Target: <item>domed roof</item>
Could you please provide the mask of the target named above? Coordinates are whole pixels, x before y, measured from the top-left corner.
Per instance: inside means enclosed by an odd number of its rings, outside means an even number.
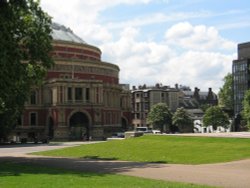
[[[52,23],[52,38],[55,40],[69,41],[70,42],[81,43],[86,44],[86,42],[79,37],[73,33],[73,32],[70,28],[66,28],[66,27],[57,23]]]

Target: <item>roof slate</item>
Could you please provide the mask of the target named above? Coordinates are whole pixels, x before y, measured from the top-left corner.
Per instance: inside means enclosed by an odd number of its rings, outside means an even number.
[[[54,22],[53,24],[52,22],[52,38],[55,40],[69,41],[70,42],[81,43],[86,44],[86,42],[80,38],[80,37],[73,33],[73,32],[70,28],[66,28],[64,25],[60,25],[60,24]]]

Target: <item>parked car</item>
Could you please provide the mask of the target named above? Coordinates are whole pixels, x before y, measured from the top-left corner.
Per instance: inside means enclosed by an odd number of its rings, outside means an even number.
[[[24,134],[22,135],[20,134],[12,136],[9,137],[8,140],[10,143],[20,143],[24,144],[25,143],[36,143],[34,144],[41,143],[49,143],[49,138],[48,136],[40,135],[35,134],[35,133],[32,132],[28,134]]]
[[[123,132],[118,132],[113,134],[112,133],[112,138],[124,138],[125,137],[125,133]]]

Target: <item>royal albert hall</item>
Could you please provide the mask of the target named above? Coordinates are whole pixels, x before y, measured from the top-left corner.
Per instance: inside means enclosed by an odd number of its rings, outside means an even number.
[[[37,137],[48,136],[53,139],[58,140],[80,140],[85,139],[102,140],[112,135],[112,133],[128,129],[131,123],[129,86],[124,84],[119,84],[119,68],[117,65],[101,61],[101,50],[94,46],[88,44],[79,37],[74,34],[71,29],[56,23],[52,23],[53,50],[52,55],[55,63],[53,67],[49,70],[42,86],[38,88],[34,88],[29,100],[25,105],[24,113],[20,119],[14,133],[18,138],[31,137]]]

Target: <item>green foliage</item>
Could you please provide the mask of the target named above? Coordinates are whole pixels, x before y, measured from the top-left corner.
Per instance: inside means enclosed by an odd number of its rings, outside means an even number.
[[[0,108],[0,139],[5,137],[15,124],[17,118],[20,114],[30,92],[32,86],[39,84],[45,75],[47,69],[50,68],[53,63],[50,54],[52,48],[51,41],[52,39],[50,35],[51,31],[51,19],[47,14],[43,12],[39,5],[39,1],[27,0],[1,0],[0,3],[0,50]]]
[[[173,123],[173,124],[177,126],[180,132],[193,132],[193,127],[194,129],[193,122],[190,116],[184,108],[182,107],[183,108],[178,108],[174,114],[172,119]]]
[[[201,104],[200,107],[204,113],[209,107],[213,106],[210,104]]]
[[[229,120],[228,115],[224,113],[220,107],[216,106],[213,106],[207,109],[203,118],[203,120],[204,126],[208,126],[212,125],[214,130],[216,130],[218,126],[223,126],[221,127],[227,128],[229,124]]]
[[[250,158],[250,152],[249,147],[250,143],[250,139],[231,138],[199,137],[188,137],[161,135],[149,135],[131,139],[111,141],[94,144],[84,145],[77,147],[73,147],[50,151],[40,152],[39,155],[73,157],[86,158],[103,159],[145,162],[183,164],[196,164],[217,163]],[[35,153],[36,156],[39,153]]]
[[[247,122],[247,125],[249,129],[250,127],[250,90],[249,90],[247,91],[246,91],[243,102],[243,109],[242,113],[243,117]]]
[[[219,98],[219,103],[220,107],[221,107],[225,108],[229,110],[233,110],[233,77],[231,73],[229,73],[224,77],[223,82],[224,80],[224,84],[222,88],[220,88],[220,90],[218,94]]]
[[[249,131],[250,127],[245,119],[244,118],[240,120],[240,124],[239,131]]]
[[[147,188],[157,187],[158,188],[184,188],[207,188],[210,186],[194,185],[195,184],[181,183],[169,182],[158,180],[152,180],[143,178],[112,174],[107,174],[84,172],[79,172],[48,167],[44,167],[26,164],[0,163],[0,187],[5,188],[27,188],[31,187],[42,188],[46,188],[50,187],[55,188],[116,188],[131,188],[135,187],[140,188],[140,187]]]
[[[151,124],[152,124],[154,128],[159,128],[163,133],[164,131],[164,126],[170,126],[172,123],[172,114],[168,107],[165,103],[159,103],[155,105],[150,109],[150,111],[148,115],[147,121]]]

